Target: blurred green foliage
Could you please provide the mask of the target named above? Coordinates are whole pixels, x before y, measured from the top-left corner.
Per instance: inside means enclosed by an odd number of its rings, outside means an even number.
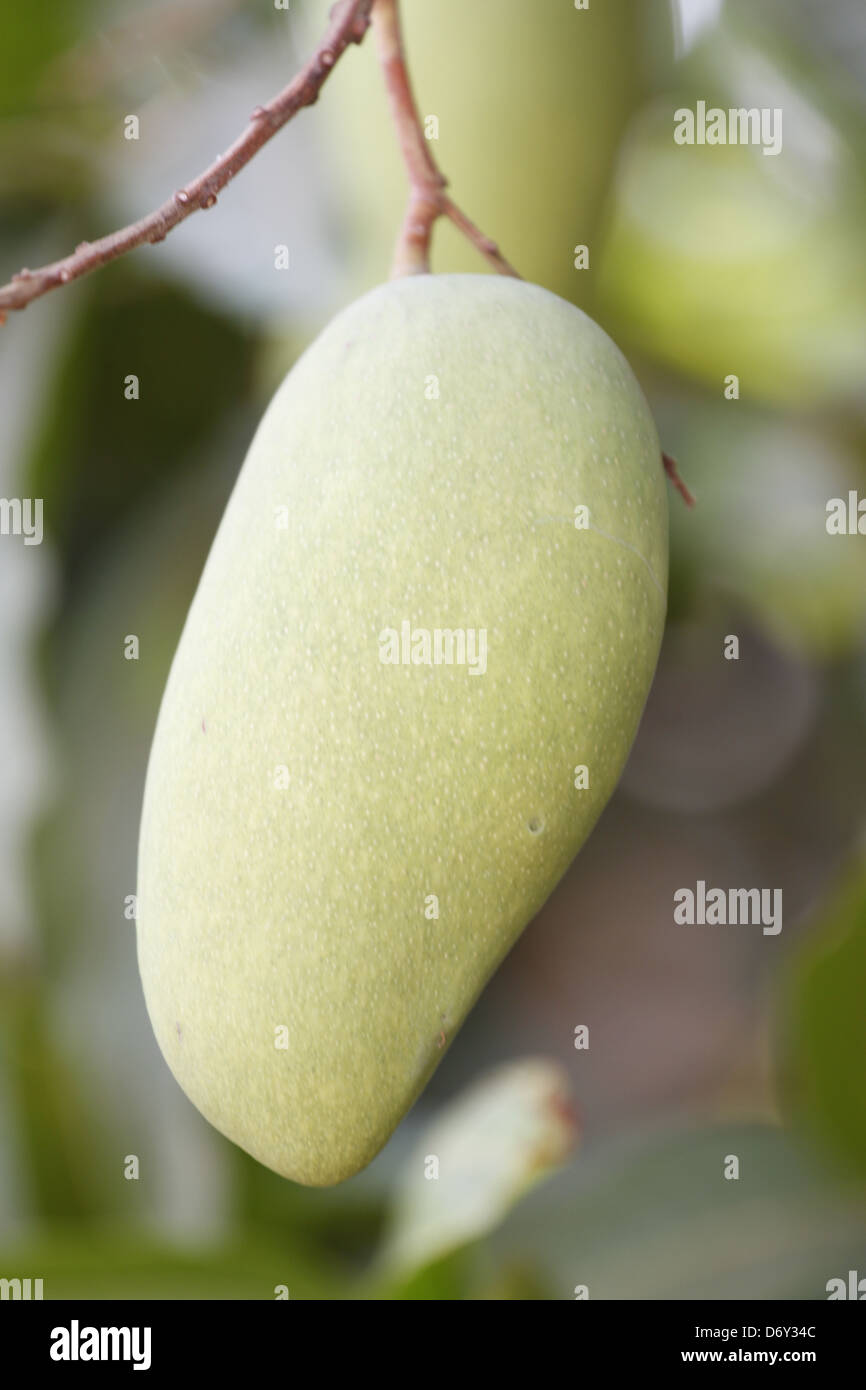
[[[866,869],[861,862],[848,873],[831,900],[820,910],[813,931],[784,984],[781,1064],[784,1094],[791,1117],[804,1126],[824,1153],[855,1178],[866,1179],[866,972]]]
[[[725,10],[720,26],[704,37],[678,67],[675,86],[645,110],[634,124],[622,163],[602,273],[602,304],[618,336],[682,373],[720,388],[728,372],[739,376],[743,398],[799,406],[858,399],[866,372],[866,264],[861,251],[866,204],[866,166],[860,130],[849,112],[837,108],[833,68],[801,49],[795,66],[782,30],[759,27],[760,6]],[[770,155],[758,145],[675,144],[671,112],[700,102],[724,109],[757,106],[781,111],[782,150]]]
[[[494,1242],[497,1253],[533,1256],[558,1298],[572,1299],[577,1285],[588,1285],[590,1299],[818,1299],[826,1296],[826,1281],[858,1265],[866,1235],[866,1211],[828,1181],[825,1173],[780,1130],[769,1126],[741,1126],[676,1132],[663,1137],[640,1137],[626,1153],[606,1154],[603,1168],[597,1162],[588,1182],[567,1176],[527,1199],[504,1226]],[[732,1157],[739,1161],[739,1177],[724,1177]]]
[[[51,496],[50,522],[53,543],[72,566],[109,542],[114,528],[170,481],[178,483],[178,461],[218,441],[227,416],[248,393],[255,346],[252,334],[177,287],[144,279],[126,263],[110,267],[83,288],[85,297],[62,346],[55,375],[49,384],[53,408],[43,415],[34,445],[28,484],[36,496]],[[126,383],[128,376],[137,377],[138,400],[127,398]],[[172,344],[173,370],[165,371],[166,342]]]
[[[826,530],[826,502],[831,497],[845,497],[863,477],[859,447],[821,428],[815,419],[792,418],[745,401],[726,401],[703,392],[687,395],[682,392],[662,402],[657,413],[669,448],[680,459],[700,503],[691,513],[679,506],[672,509],[673,543],[685,612],[715,590],[736,598],[781,646],[824,661],[849,655],[861,645],[866,624],[866,550],[858,536],[830,536]]]
[[[29,1194],[36,1209],[49,1221],[87,1220],[99,1212],[101,1205],[93,1179],[99,1168],[99,1148],[93,1123],[87,1123],[88,1114],[79,1081],[52,1032],[49,997],[41,982],[24,971],[5,971],[0,983],[0,1063],[13,1088],[10,1100],[17,1123],[18,1141]]]
[[[247,1233],[241,1238],[212,1250],[188,1252],[168,1244],[131,1236],[125,1231],[89,1232],[85,1235],[59,1232],[42,1242],[25,1246],[13,1246],[3,1252],[4,1268],[40,1271],[35,1277],[43,1278],[45,1298],[59,1299],[232,1300],[286,1298],[275,1290],[288,1289],[288,1299],[333,1299],[341,1297],[341,1286],[322,1272],[321,1263],[294,1240],[271,1245]]]

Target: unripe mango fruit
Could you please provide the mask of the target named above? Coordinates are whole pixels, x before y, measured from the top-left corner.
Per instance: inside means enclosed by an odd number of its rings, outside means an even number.
[[[575,307],[533,284],[489,275],[421,275],[382,285],[342,312],[294,366],[261,421],[215,540],[170,671],[147,773],[139,853],[138,955],[147,1004],[158,1042],[181,1087],[212,1124],[264,1164],[301,1183],[328,1186],[354,1174],[375,1156],[424,1086],[487,980],[563,874],[613,791],[636,731],[656,664],[667,601],[667,501],[658,438],[646,402],[623,356],[599,327]]]

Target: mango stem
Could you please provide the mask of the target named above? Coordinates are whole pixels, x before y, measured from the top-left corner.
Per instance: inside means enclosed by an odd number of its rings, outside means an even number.
[[[445,193],[447,181],[434,160],[425,136],[408,73],[397,0],[375,0],[372,15],[378,53],[393,119],[409,183],[408,204],[395,249],[390,278],[430,272],[430,249],[433,225],[438,217],[447,216],[499,273],[519,278],[518,272],[505,260],[497,245],[478,228]]]

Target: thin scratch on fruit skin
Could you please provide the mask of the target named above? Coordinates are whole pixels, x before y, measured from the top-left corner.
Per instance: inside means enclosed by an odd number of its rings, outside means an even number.
[[[591,525],[586,529],[588,529],[633,553],[642,560],[655,586],[664,601],[665,594],[646,557],[635,547],[620,538],[611,535]]]
[[[635,547],[629,543],[590,524],[585,527],[577,528],[591,531],[638,556],[645,566],[655,586],[663,600],[665,600],[665,593],[645,556]],[[555,523],[563,523],[573,526],[573,518],[562,516],[537,518],[533,523],[534,526]]]

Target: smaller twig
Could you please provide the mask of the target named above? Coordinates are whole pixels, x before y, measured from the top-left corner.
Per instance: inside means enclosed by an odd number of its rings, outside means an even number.
[[[79,278],[144,243],[160,243],[172,229],[196,211],[214,206],[219,193],[297,111],[316,102],[320,89],[348,45],[361,42],[368,26],[373,0],[341,0],[335,7],[325,36],[316,51],[287,87],[266,105],[255,108],[248,125],[234,143],[203,172],[180,189],[158,209],[134,223],[93,242],[82,242],[68,257],[35,270],[22,269],[0,291],[0,324],[8,310],[21,310],[39,296]]]
[[[407,209],[398,239],[391,271],[391,278],[430,272],[430,245],[433,225],[438,217],[447,216],[499,273],[519,278],[518,272],[505,260],[495,243],[474,224],[445,193],[447,181],[436,165],[425,137],[408,75],[401,31],[397,0],[374,0],[373,19],[381,67],[410,187]]]
[[[482,233],[474,224],[450,198],[443,198],[443,212],[493,266],[499,273],[521,279],[518,273],[506,260],[501,253],[497,243]]]
[[[395,249],[390,278],[430,272],[430,249],[433,225],[438,217],[447,216],[500,274],[522,278],[502,255],[496,243],[481,232],[445,192],[447,181],[436,164],[425,136],[409,78],[399,16],[399,0],[374,0],[372,15],[379,59],[409,183],[408,204]],[[674,486],[689,507],[695,506],[695,499],[679,476],[674,459],[662,452],[663,465]]]
[[[666,453],[662,451],[662,459],[664,468],[674,487],[689,508],[695,505],[696,499],[681,478],[678,472],[677,465],[674,459]]]

